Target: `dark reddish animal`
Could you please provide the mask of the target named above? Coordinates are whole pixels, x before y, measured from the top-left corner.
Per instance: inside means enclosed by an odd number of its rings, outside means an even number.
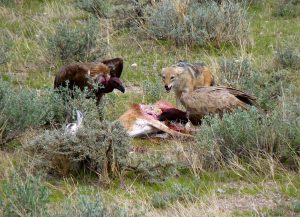
[[[158,116],[158,120],[161,121],[170,121],[170,122],[186,124],[188,122],[188,118],[187,117],[186,112],[180,110],[175,108],[171,108],[163,110],[163,112]]]
[[[123,68],[123,60],[120,58],[115,58],[113,59],[104,60],[99,63],[79,63],[71,64],[64,66],[56,76],[54,83],[54,88],[64,87],[68,86],[68,88],[73,89],[75,86],[82,90],[86,87],[96,95],[98,105],[103,95],[106,93],[112,92],[115,89],[117,89],[124,93],[125,89],[120,78]]]

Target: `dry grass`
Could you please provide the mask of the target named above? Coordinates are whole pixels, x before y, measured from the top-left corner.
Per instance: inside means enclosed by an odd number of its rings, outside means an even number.
[[[61,204],[69,198],[73,207],[76,205],[76,195],[83,192],[92,195],[96,192],[100,192],[106,202],[119,206],[124,206],[130,215],[165,216],[272,216],[267,210],[278,210],[281,206],[284,214],[294,216],[299,215],[291,210],[291,203],[300,199],[299,191],[300,185],[298,173],[281,165],[271,156],[251,156],[248,164],[236,156],[226,162],[219,162],[218,170],[209,169],[203,160],[205,156],[198,153],[194,141],[154,140],[143,140],[135,139],[134,144],[132,158],[150,159],[154,155],[159,155],[175,163],[179,170],[163,179],[155,179],[156,183],[150,183],[148,178],[144,181],[140,175],[135,175],[131,173],[122,174],[121,179],[113,180],[109,189],[103,189],[95,177],[83,174],[62,179],[50,175],[42,181],[52,193],[49,206],[58,212],[62,211]],[[250,6],[251,24],[251,34],[254,38],[254,45],[249,48],[240,45],[234,46],[230,44],[215,48],[210,45],[204,48],[177,47],[168,40],[140,40],[134,32],[115,29],[104,20],[99,24],[105,33],[105,38],[110,44],[109,57],[119,56],[124,58],[125,64],[124,72],[122,76],[128,91],[124,94],[114,93],[107,95],[107,105],[105,113],[109,120],[115,120],[133,103],[145,103],[146,98],[142,91],[142,86],[144,79],[154,83],[162,67],[170,65],[182,59],[192,62],[204,61],[215,75],[218,84],[224,84],[219,63],[220,58],[224,57],[230,59],[250,59],[254,66],[261,70],[265,74],[273,74],[276,68],[272,62],[275,48],[285,41],[289,41],[293,45],[298,45],[299,38],[295,36],[299,33],[299,17],[288,19],[272,17],[273,1],[267,1],[259,6]],[[8,64],[1,66],[1,71],[9,75],[9,79],[19,85],[27,85],[34,88],[52,87],[53,81],[53,76],[61,65],[59,61],[49,58],[47,47],[47,37],[54,32],[56,24],[61,21],[69,21],[76,25],[80,25],[89,15],[74,7],[71,0],[66,1],[44,1],[39,3],[41,10],[34,9],[0,7],[0,23],[8,32],[14,42]],[[8,150],[0,152],[0,188],[13,169],[22,167],[31,172],[31,164],[30,157],[21,152],[19,147],[27,143],[40,132],[29,129],[17,140],[8,145],[13,146]],[[186,188],[192,191],[192,200],[179,198],[172,201],[166,201],[166,209],[155,209],[152,200],[154,194],[172,194],[175,184]],[[296,70],[287,69],[292,78],[292,83],[300,83]],[[161,98],[174,102],[173,94],[167,94],[163,92]],[[178,9],[183,17],[186,11],[179,5]],[[130,65],[137,63],[136,68]]]

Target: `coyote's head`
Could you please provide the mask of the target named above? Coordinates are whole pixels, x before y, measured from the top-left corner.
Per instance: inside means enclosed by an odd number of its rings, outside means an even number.
[[[167,67],[162,69],[161,74],[164,84],[164,86],[167,92],[169,92],[176,83],[177,79],[178,81],[179,76],[184,70],[185,69],[181,67],[177,67],[173,66],[174,67]]]

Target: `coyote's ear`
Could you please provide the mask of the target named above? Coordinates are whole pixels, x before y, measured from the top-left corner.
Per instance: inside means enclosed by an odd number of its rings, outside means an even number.
[[[113,59],[109,59],[101,61],[103,63],[109,67],[110,69],[110,73],[111,77],[116,77],[120,78],[123,68],[123,59],[119,58],[115,58]]]
[[[167,68],[162,68],[161,73],[160,73],[162,77],[165,73],[165,69]]]

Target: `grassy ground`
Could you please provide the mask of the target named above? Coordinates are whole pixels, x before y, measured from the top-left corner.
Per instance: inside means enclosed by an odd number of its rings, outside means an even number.
[[[128,175],[124,178],[113,181],[108,189],[100,187],[97,177],[89,174],[84,174],[74,177],[44,179],[44,184],[51,191],[50,204],[55,208],[61,203],[71,197],[77,192],[92,193],[99,190],[107,202],[126,208],[130,215],[155,216],[299,216],[300,190],[300,179],[298,173],[287,169],[269,159],[255,159],[253,165],[238,161],[230,162],[228,166],[216,171],[195,171],[193,166],[179,170],[177,175],[157,183],[150,183],[138,177]],[[124,57],[125,65],[122,77],[128,91],[124,94],[112,93],[107,96],[107,102],[106,115],[108,120],[115,120],[134,103],[151,103],[154,99],[142,92],[145,79],[154,82],[157,86],[161,85],[159,75],[161,68],[183,59],[190,61],[203,61],[210,67],[218,79],[218,59],[222,57],[231,58],[238,58],[245,57],[250,58],[254,66],[269,74],[273,66],[274,54],[277,48],[288,45],[300,48],[300,16],[290,17],[276,17],[272,15],[277,3],[273,0],[267,0],[262,3],[251,5],[249,9],[251,20],[251,33],[252,45],[247,48],[230,45],[224,45],[219,48],[209,47],[176,47],[173,43],[159,40],[139,40],[135,34],[125,31],[109,36],[110,46],[107,57]],[[6,32],[12,42],[7,63],[0,65],[2,78],[22,87],[39,89],[52,88],[54,75],[63,64],[49,56],[45,36],[52,33],[57,22],[66,19],[74,22],[88,16],[74,7],[71,0],[65,1],[53,0],[49,1],[31,0],[22,0],[23,4],[0,6],[0,36],[3,42]],[[133,141],[134,147],[140,147],[145,150],[145,158],[151,153],[159,153],[166,157],[176,159],[183,164],[192,165],[188,150],[194,144],[190,142],[155,140],[151,141],[137,139]],[[17,149],[24,144],[27,136],[26,132],[21,138],[12,142],[14,147],[0,151],[0,186],[7,178],[10,170],[26,164],[30,156],[26,156]],[[300,86],[299,70],[289,69],[293,84]],[[161,92],[159,97],[175,103],[173,95]],[[134,62],[138,66],[131,66]]]

